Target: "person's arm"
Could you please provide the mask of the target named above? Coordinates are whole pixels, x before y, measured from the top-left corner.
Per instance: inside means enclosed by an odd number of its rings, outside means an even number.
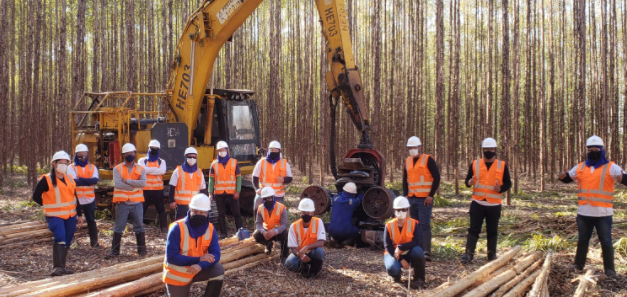
[[[144,188],[146,184],[146,172],[144,167],[142,166],[142,169],[140,178],[137,180],[127,179],[127,184],[134,188]],[[137,166],[141,166],[142,165],[137,164]]]
[[[403,195],[403,196],[407,197],[409,192],[408,189],[408,184],[407,177],[408,179],[407,171],[407,167],[405,166],[403,166],[402,187]]]
[[[561,182],[566,183],[570,183],[574,181],[574,178],[576,175],[577,166],[575,166],[569,171],[568,171],[564,179],[560,179],[558,178]]]
[[[397,247],[402,251],[407,251],[412,249],[413,247],[418,246],[422,247],[421,232],[421,231],[420,227],[418,223],[414,223],[413,230],[413,237],[412,241],[403,244],[399,244]],[[400,232],[404,232],[404,229],[403,231]]]
[[[47,181],[45,177],[42,177],[38,182],[32,196],[32,200],[38,204],[42,206],[43,206],[43,201],[42,197],[43,193],[48,191],[49,189]]]
[[[353,203],[355,206],[355,207],[359,206],[359,203],[360,205],[363,199],[363,193],[359,193],[356,198],[350,198],[353,199]]]
[[[471,187],[473,186],[469,185],[469,181],[473,178],[473,163],[471,162],[469,166],[469,169],[465,180],[465,184],[467,187]]]
[[[255,190],[256,191],[260,190],[260,178],[261,165],[261,161],[258,161],[255,166],[252,175],[252,183]]]
[[[431,157],[429,157],[427,163],[427,167],[431,174],[433,178],[433,180],[431,188],[429,195],[430,197],[434,197],[439,187],[441,179],[439,169],[435,160]]]
[[[80,204],[77,196],[75,192],[75,196],[76,208],[77,216],[80,217],[83,215],[82,205]]]
[[[175,202],[174,196],[175,198],[175,192],[176,186],[173,185],[169,185],[169,190],[168,194],[169,202],[171,203]]]
[[[118,170],[117,166],[113,169],[113,173],[114,187],[123,190],[129,191],[133,191],[135,188],[128,184],[123,181],[122,180],[121,176]],[[122,165],[123,169],[126,170],[125,165]]]
[[[262,212],[256,211],[256,218],[255,222],[256,230],[262,233],[263,234],[266,230],[263,226],[263,217],[261,213]]]
[[[286,176],[282,178],[284,179],[283,184],[285,185],[289,184],[293,181],[293,177],[292,173],[291,168],[288,162],[286,160]]]
[[[162,159],[158,159],[160,160],[159,168],[155,168],[155,170],[150,175],[161,176],[165,174],[167,170],[166,161]]]
[[[201,183],[200,192],[206,194],[204,195],[208,195],[208,190],[207,185],[205,181],[204,175],[201,170],[200,174],[201,176]]]
[[[280,234],[287,229],[288,219],[288,214],[287,216],[288,211],[287,208],[285,208],[281,215],[280,224],[280,226],[274,229],[276,230],[277,235]],[[276,205],[275,207],[277,207]]]
[[[504,193],[508,191],[511,188],[512,184],[510,174],[507,163],[504,168],[503,183],[503,184],[499,193]]]
[[[147,160],[147,159],[145,156],[144,158],[140,158],[137,163],[143,166],[145,170],[147,175],[155,175],[152,173],[158,170],[158,168],[146,166]]]
[[[214,189],[215,179],[213,176],[210,176],[209,179],[209,181],[207,185],[208,193],[213,193]]]
[[[211,263],[205,261],[201,261],[198,263],[202,270],[205,270],[210,268],[214,265],[220,261],[221,256],[221,252],[219,244],[219,239],[218,234],[216,229],[214,227],[212,239],[208,249],[208,254],[210,254],[214,256],[215,261]]]
[[[291,253],[295,255],[298,255],[299,251],[298,248],[298,244],[296,239],[296,235],[294,229],[294,224],[292,224],[289,229],[288,238],[288,249],[289,247]]]
[[[86,179],[81,178],[80,180],[88,186],[96,185],[98,183],[99,179],[99,176],[98,169],[94,164],[94,171],[92,174],[91,178],[88,179],[84,178]],[[79,186],[78,184],[77,182],[77,186]],[[76,182],[76,179],[75,180]]]
[[[388,253],[389,254],[393,256],[394,254],[395,249],[389,233],[388,232],[387,226],[385,227],[384,228],[384,248]]]
[[[239,164],[236,164],[236,173],[235,171],[236,179],[236,192],[241,192],[242,178]]]
[[[201,258],[197,257],[193,257],[185,256],[180,254],[180,230],[178,224],[173,224],[169,231],[167,240],[166,245],[166,261],[171,264],[179,266],[190,266],[195,264],[199,264]],[[215,235],[214,238],[218,238]]]
[[[170,203],[174,203],[176,201],[174,200],[176,188],[178,181],[179,175],[178,168],[174,170],[171,176],[169,183],[169,194],[168,192],[169,201]]]

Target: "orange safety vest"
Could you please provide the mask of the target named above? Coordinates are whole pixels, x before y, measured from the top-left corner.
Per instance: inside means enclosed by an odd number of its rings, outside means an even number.
[[[278,183],[277,180],[278,176],[285,177],[286,175],[286,170],[287,162],[285,159],[281,158],[278,163],[274,164],[280,166],[274,166],[270,164],[265,158],[261,160],[261,171],[259,179],[262,187],[271,187],[275,190],[275,195],[284,195],[284,183]]]
[[[585,165],[585,161],[578,165],[577,173],[575,178],[578,182],[578,189],[577,193],[579,206],[588,204],[597,207],[613,208],[614,192],[614,180],[610,174],[610,168],[615,162],[610,162],[599,168],[595,168],[594,172],[591,172],[591,168]]]
[[[422,198],[427,197],[431,190],[433,179],[431,173],[427,167],[427,162],[430,155],[422,154],[417,162],[414,163],[413,157],[411,156],[406,159],[407,182],[408,184],[408,196],[414,196],[412,197]]]
[[[503,198],[502,194],[494,190],[494,186],[497,181],[499,186],[503,186],[503,180],[505,164],[505,161],[495,160],[489,171],[482,158],[477,160],[473,161],[473,177],[475,177],[477,181],[473,188],[472,199],[480,201],[485,200],[490,203],[501,204],[502,198]]]
[[[145,190],[163,190],[163,183],[162,176],[160,175],[151,175],[147,174],[146,177],[146,186],[142,189]],[[145,166],[147,167],[158,168],[160,167],[159,162],[159,160],[153,161],[148,161],[148,159],[145,159]]]
[[[126,202],[126,201],[137,202],[144,202],[144,198],[142,189],[138,188],[131,191],[123,190],[115,187],[115,184],[114,186],[113,203]],[[129,174],[127,169],[123,162],[115,167],[124,179],[139,180],[144,169],[140,164],[134,164],[132,174]]]
[[[237,185],[236,177],[241,175],[236,175],[236,170],[237,162],[234,158],[230,158],[226,165],[224,166],[216,160],[211,164],[213,171],[210,177],[213,177],[215,182],[213,192],[214,190],[214,194],[235,194]]]
[[[95,199],[95,185],[90,186],[76,186],[76,195],[80,201],[82,199],[88,200],[87,204]],[[92,178],[93,174],[95,170],[95,165],[89,164],[84,167],[80,166],[76,166],[73,164],[69,165],[75,172],[78,178]],[[83,203],[85,202],[80,202]]]
[[[420,221],[409,218],[406,218],[406,221],[401,232],[398,226],[397,219],[394,219],[386,224],[387,231],[390,236],[394,246],[394,250],[399,245],[409,242],[413,240],[413,234],[414,228]],[[383,254],[387,254],[387,250],[385,250]],[[409,251],[405,251],[403,254],[407,253]]]
[[[284,205],[276,201],[276,204],[272,212],[270,214],[263,204],[259,205],[258,211],[262,214],[263,221],[263,225],[264,229],[268,230],[279,227],[281,223],[281,218],[282,214],[285,209]]]
[[[308,227],[308,232],[305,232],[302,219],[300,219],[293,223],[295,232],[297,237],[298,249],[299,251],[305,246],[309,245],[318,241],[317,234],[317,230],[319,226],[323,224],[322,220],[316,217],[312,217],[309,228]]]
[[[175,194],[174,198],[176,203],[182,205],[188,205],[194,195],[198,194],[202,185],[202,175],[199,167],[195,175],[194,173],[190,178],[190,174],[184,171],[181,166],[177,167],[179,175],[177,185],[175,188]]]
[[[213,225],[210,222],[205,234],[197,239],[192,238],[189,233],[189,229],[182,219],[171,224],[178,224],[180,231],[180,254],[185,256],[194,257],[199,257],[207,253],[212,240],[214,229]],[[163,266],[164,267],[163,274],[163,282],[167,284],[178,286],[184,286],[190,283],[195,275],[187,272],[190,266],[180,266],[168,263],[165,259]]]
[[[72,178],[65,174],[64,175],[64,184],[57,176],[57,187],[53,186],[52,181],[49,174],[45,174],[40,177],[46,179],[48,186],[48,191],[42,194],[42,201],[44,212],[47,217],[58,217],[65,220],[76,215],[76,197],[75,199],[76,184]]]

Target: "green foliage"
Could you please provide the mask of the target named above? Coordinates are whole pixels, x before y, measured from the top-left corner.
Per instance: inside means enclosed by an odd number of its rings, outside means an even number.
[[[464,251],[465,247],[463,242],[459,240],[454,239],[448,236],[444,241],[437,240],[433,240],[432,253],[436,260],[453,260],[458,258]]]
[[[385,186],[388,189],[394,191],[394,190],[399,191],[402,195],[402,180],[391,183],[386,183]]]
[[[512,199],[516,199],[526,201],[533,200],[534,198],[534,197],[531,193],[523,191],[519,191],[519,193],[516,193],[512,192],[512,196],[511,194]]]
[[[95,218],[98,220],[112,218],[112,214],[110,210],[108,209],[104,209],[102,210],[96,210],[95,213]]]
[[[31,200],[27,201],[22,201],[18,203],[18,207],[20,208],[24,208],[37,207],[38,205],[37,203]]]
[[[623,257],[627,257],[627,238],[623,237],[622,237],[617,241],[615,242],[613,246],[614,246],[615,252]]]
[[[462,216],[446,221],[432,221],[432,232],[436,234],[448,234],[461,233],[465,232],[469,225],[469,216]]]
[[[435,195],[433,202],[434,207],[446,207],[451,205],[451,204],[446,198],[442,197],[439,195]]]
[[[523,246],[525,250],[532,251],[546,251],[550,250],[559,251],[563,251],[572,248],[574,248],[574,244],[565,239],[558,235],[554,235],[554,236],[550,238],[546,238],[541,234],[534,234],[532,237],[526,240]]]

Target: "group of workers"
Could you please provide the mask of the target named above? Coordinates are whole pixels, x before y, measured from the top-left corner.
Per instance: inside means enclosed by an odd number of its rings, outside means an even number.
[[[143,215],[149,205],[154,204],[158,214],[161,232],[168,233],[163,278],[169,296],[187,296],[192,282],[208,280],[205,296],[219,296],[225,271],[220,262],[220,248],[217,240],[227,237],[225,209],[229,205],[238,229],[243,226],[238,200],[242,182],[238,161],[230,157],[227,143],[221,140],[217,145],[218,156],[209,169],[210,176],[207,184],[202,171],[197,165],[198,152],[192,147],[185,149],[185,162],[173,171],[169,185],[169,206],[175,210],[176,221],[168,227],[163,196],[163,176],[166,171],[165,160],[159,158],[160,143],[152,139],[146,157],[135,161],[137,150],[133,144],[127,143],[122,148],[123,161],[113,169],[115,216],[114,236],[107,258],[120,255],[121,237],[128,221],[136,235],[137,251],[140,256],[147,255]],[[324,245],[327,240],[325,224],[315,216],[315,204],[310,198],[301,199],[298,208],[300,219],[288,226],[288,210],[284,203],[285,187],[293,178],[289,163],[282,157],[280,142],[272,141],[267,155],[256,164],[253,174],[253,185],[257,192],[255,199],[255,241],[265,246],[265,252],[270,255],[276,240],[280,246],[280,258],[285,267],[308,278],[315,278],[322,269],[325,256]],[[425,261],[431,261],[431,219],[435,194],[440,184],[440,174],[434,158],[422,152],[422,142],[414,136],[407,141],[408,156],[403,171],[403,195],[396,198],[393,203],[395,217],[384,225],[384,267],[395,282],[401,282],[402,269],[414,268],[413,286],[425,286]],[[97,167],[89,163],[87,146],[80,144],[76,147],[73,161],[64,150],[53,154],[51,171],[41,177],[33,194],[33,200],[42,206],[50,229],[54,235],[52,276],[74,273],[66,267],[67,255],[77,224],[81,225],[83,212],[88,225],[91,247],[99,247],[95,215],[95,186],[99,179]],[[595,227],[601,243],[605,275],[616,277],[611,233],[614,181],[627,185],[624,170],[606,159],[603,141],[596,135],[587,140],[588,159],[569,170],[559,173],[559,179],[565,183],[577,181],[579,239],[573,268],[581,270],[585,265],[590,237]],[[463,265],[472,262],[484,219],[487,231],[487,259],[494,260],[497,256],[498,227],[503,195],[512,185],[507,164],[496,158],[497,142],[488,137],[482,143],[483,156],[470,164],[465,184],[473,189],[466,249],[461,258]],[[360,240],[360,232],[353,219],[353,213],[361,205],[363,197],[355,183],[349,181],[332,200],[331,218],[328,227],[330,240],[336,246],[353,245]],[[215,199],[218,210],[219,233],[209,221],[211,199]]]

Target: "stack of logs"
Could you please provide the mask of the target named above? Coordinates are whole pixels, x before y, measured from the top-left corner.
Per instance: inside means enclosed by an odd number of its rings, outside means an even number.
[[[6,248],[14,246],[18,246],[42,242],[53,241],[53,235],[51,231],[49,231],[47,224],[35,221],[34,222],[14,223],[0,224],[0,248]],[[87,227],[86,222],[80,227]]]
[[[121,296],[137,296],[154,292],[163,288],[162,275],[164,256],[157,256],[130,262],[122,263],[112,266],[75,274],[29,282],[6,287],[0,288],[0,296],[87,296],[91,297],[100,296],[116,297]],[[269,256],[263,253],[264,249],[251,238],[241,241],[236,238],[231,238],[220,241],[221,251],[221,262],[225,269],[225,276],[235,273],[278,258],[278,253]]]

